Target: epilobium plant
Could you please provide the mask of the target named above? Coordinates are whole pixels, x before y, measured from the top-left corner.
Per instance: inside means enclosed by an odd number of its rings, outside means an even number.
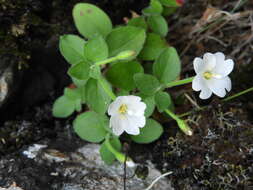
[[[138,143],[149,143],[159,138],[163,132],[163,127],[152,116],[155,109],[161,113],[166,113],[175,120],[182,131],[187,135],[193,135],[192,131],[184,120],[180,119],[173,111],[174,105],[167,88],[192,82],[193,78],[178,80],[181,69],[180,59],[175,48],[167,44],[165,37],[168,32],[168,26],[164,16],[172,13],[184,1],[168,0],[151,0],[150,5],[142,11],[143,15],[130,19],[126,25],[114,27],[106,13],[94,5],[85,3],[78,3],[73,10],[74,23],[81,36],[70,34],[60,36],[60,52],[70,65],[68,73],[73,82],[70,87],[66,87],[63,95],[56,100],[53,107],[53,116],[61,118],[65,118],[77,111],[77,116],[72,123],[76,133],[83,139],[90,142],[101,143],[100,153],[102,158],[109,165],[116,159],[121,162],[125,161],[130,166],[134,165],[131,159],[127,157],[121,152],[122,146],[119,138],[123,133],[128,139]],[[200,98],[209,98],[212,92],[222,97],[226,94],[225,89],[231,90],[231,82],[227,76],[232,70],[234,63],[230,60],[225,60],[223,54],[204,54],[204,60],[197,57],[194,61],[194,68],[197,74],[193,83],[193,90],[201,90]]]

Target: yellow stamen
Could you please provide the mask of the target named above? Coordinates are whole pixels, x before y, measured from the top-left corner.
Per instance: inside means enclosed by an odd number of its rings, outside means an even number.
[[[203,74],[204,78],[208,80],[212,78],[213,76],[213,74],[212,73],[207,71],[208,72],[204,72]]]
[[[127,105],[126,104],[122,104],[119,109],[120,110],[118,110],[120,114],[125,114],[127,111]]]

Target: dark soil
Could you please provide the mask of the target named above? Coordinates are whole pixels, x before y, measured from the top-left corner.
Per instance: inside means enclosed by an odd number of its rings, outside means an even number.
[[[66,120],[54,119],[51,113],[52,102],[62,93],[62,89],[71,82],[66,75],[68,65],[60,55],[57,48],[59,35],[67,33],[76,33],[71,16],[71,9],[78,0],[67,1],[63,0],[50,1],[46,0],[8,0],[0,4],[0,35],[1,45],[0,49],[1,57],[12,56],[17,62],[23,77],[17,88],[17,93],[13,95],[1,111],[0,144],[0,157],[5,161],[11,158],[17,159],[12,172],[7,171],[7,166],[0,169],[0,187],[7,187],[14,181],[26,190],[45,189],[46,185],[54,180],[61,180],[50,176],[52,168],[36,166],[32,161],[24,160],[19,154],[30,144],[46,141],[52,141],[54,146],[63,151],[68,152],[84,144],[73,132],[70,126],[73,117]],[[159,140],[149,145],[138,145],[131,143],[129,154],[142,165],[145,174],[145,160],[150,159],[162,172],[173,171],[172,175],[168,177],[176,189],[195,190],[204,189],[253,189],[253,101],[251,93],[225,103],[215,97],[207,101],[199,101],[198,95],[192,92],[190,85],[173,89],[171,93],[179,106],[176,113],[182,113],[196,108],[183,96],[186,92],[199,106],[210,105],[203,111],[193,112],[185,118],[195,133],[192,137],[185,136],[177,127],[175,122],[168,120],[164,120],[165,133]],[[202,25],[210,25],[200,18],[211,4],[219,10],[231,11],[238,1],[213,1],[190,0],[173,15],[168,18],[170,29],[168,40],[180,52],[183,66],[182,78],[193,75],[192,62],[194,57],[203,55],[203,53],[221,51],[233,58],[237,64],[232,75],[233,88],[231,94],[241,91],[252,86],[252,74],[253,70],[252,55],[252,12],[233,20],[216,24],[201,33]],[[123,23],[123,17],[130,16],[129,10],[139,11],[147,5],[148,1],[125,1],[93,1],[86,1],[96,3],[109,14],[115,24]],[[234,12],[243,13],[253,9],[253,3],[249,1]],[[13,26],[19,27],[18,33],[11,31]]]

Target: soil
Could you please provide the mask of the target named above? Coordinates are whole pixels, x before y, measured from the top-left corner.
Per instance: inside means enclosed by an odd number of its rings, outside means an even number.
[[[1,110],[0,145],[0,156],[2,160],[16,159],[15,167],[18,169],[9,174],[6,167],[1,168],[0,175],[0,187],[8,187],[15,180],[21,188],[30,187],[26,190],[45,189],[47,184],[52,182],[52,176],[48,175],[53,168],[36,166],[32,161],[28,162],[19,156],[21,151],[25,149],[28,145],[49,140],[54,142],[54,146],[62,151],[67,152],[82,146],[85,142],[80,140],[73,132],[70,126],[73,117],[66,120],[54,118],[51,113],[52,102],[62,93],[62,89],[71,82],[66,75],[68,65],[61,56],[57,48],[59,35],[67,33],[76,33],[71,16],[71,9],[78,0],[58,0],[54,1],[44,0],[10,0],[8,1],[0,1],[0,35],[1,45],[0,49],[1,57],[11,56],[18,64],[23,79],[18,83],[16,92]],[[253,189],[253,105],[252,92],[227,102],[223,102],[216,97],[206,101],[200,101],[197,93],[193,93],[189,84],[169,90],[178,105],[177,113],[183,113],[196,108],[196,103],[200,106],[210,105],[202,111],[194,111],[185,117],[195,134],[191,137],[185,136],[177,127],[175,122],[168,119],[162,118],[165,132],[160,139],[149,145],[137,145],[129,142],[129,153],[135,161],[139,163],[138,175],[145,177],[145,161],[150,159],[161,172],[173,171],[172,175],[168,177],[175,189],[197,190],[202,189]],[[168,40],[181,54],[183,73],[182,71],[181,79],[193,75],[192,61],[194,57],[203,55],[203,53],[220,51],[234,59],[237,65],[231,76],[233,85],[232,94],[251,87],[253,82],[252,75],[253,70],[252,55],[252,28],[253,24],[252,17],[253,4],[250,0],[236,9],[234,17],[228,17],[220,19],[220,10],[231,12],[239,1],[217,0],[207,1],[189,0],[174,14],[168,17],[170,29]],[[97,4],[109,14],[115,24],[123,24],[123,17],[130,16],[130,9],[140,14],[140,10],[148,4],[147,0],[136,1],[132,0],[110,1],[105,0],[99,1],[88,1]],[[194,105],[183,95],[186,93],[194,101]],[[215,23],[219,18],[221,22]],[[65,180],[55,178],[53,180]],[[203,27],[208,27],[203,31]]]

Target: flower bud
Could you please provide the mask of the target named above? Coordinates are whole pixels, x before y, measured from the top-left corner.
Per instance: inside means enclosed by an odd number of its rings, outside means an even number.
[[[183,132],[187,135],[191,136],[193,133],[191,129],[184,120],[178,119],[177,122],[178,125]]]
[[[127,59],[131,57],[135,56],[136,52],[135,54],[135,51],[131,50],[128,50],[121,52],[116,56],[118,60],[122,60]]]

